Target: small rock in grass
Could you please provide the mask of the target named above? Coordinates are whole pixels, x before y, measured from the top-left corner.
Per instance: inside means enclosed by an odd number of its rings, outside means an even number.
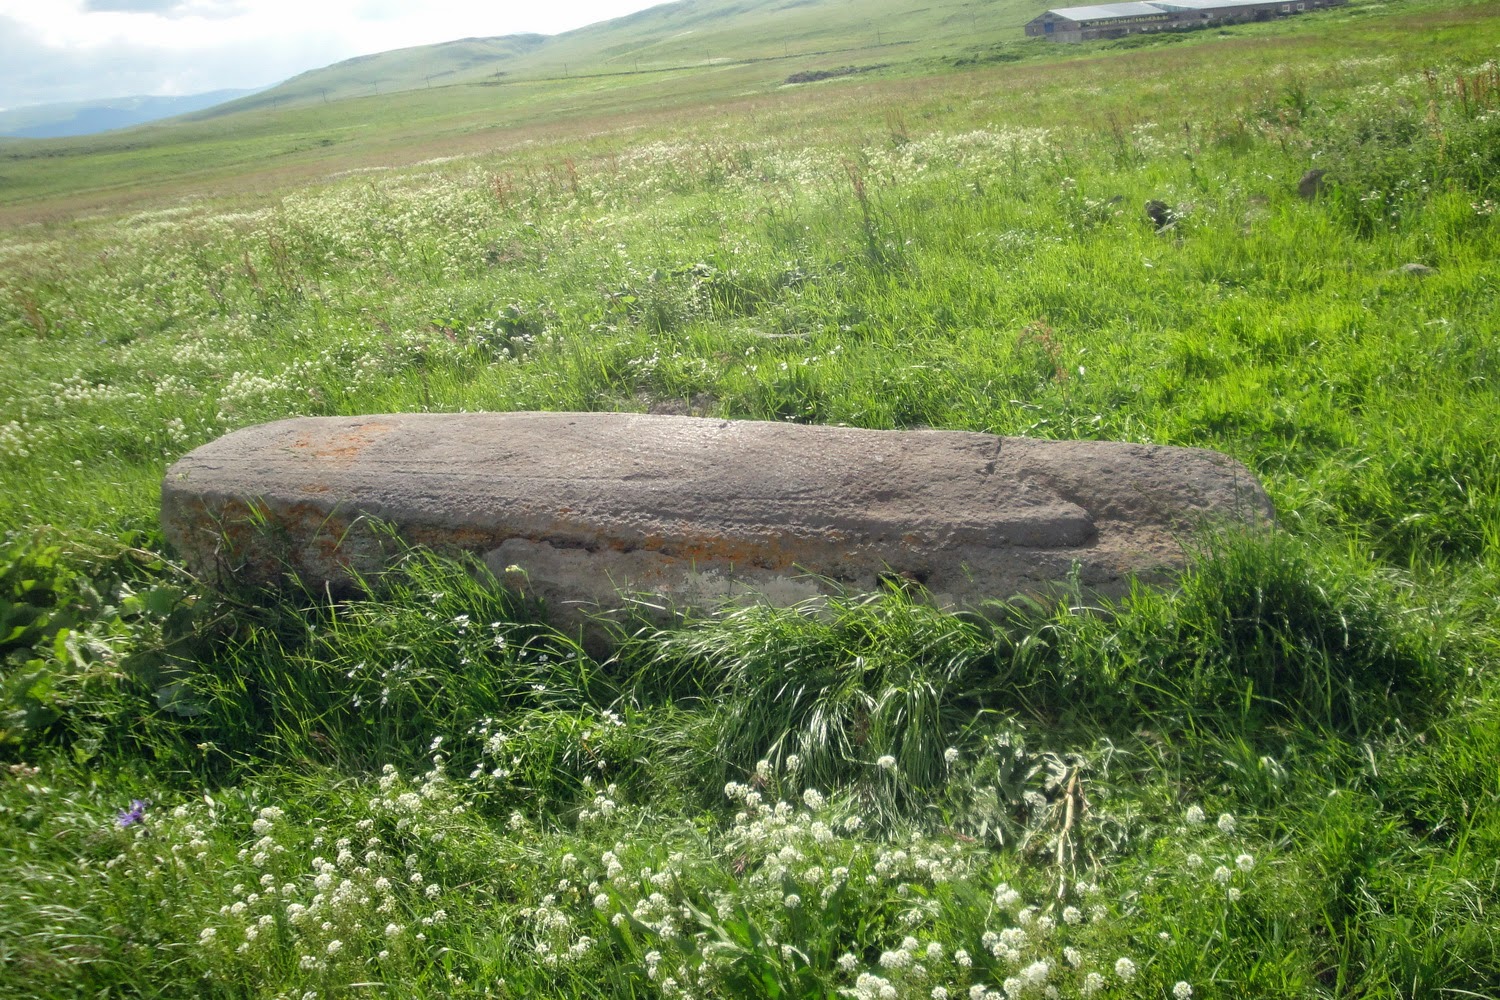
[[[1327,171],[1323,169],[1309,169],[1301,178],[1298,185],[1298,193],[1303,199],[1311,201],[1326,191],[1327,184],[1324,180]]]
[[[1144,208],[1146,216],[1154,225],[1158,232],[1164,231],[1174,225],[1177,220],[1176,214],[1171,207],[1162,201],[1153,199],[1146,202]]]

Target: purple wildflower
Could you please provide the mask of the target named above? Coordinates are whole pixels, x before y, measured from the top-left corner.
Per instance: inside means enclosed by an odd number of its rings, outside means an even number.
[[[144,816],[149,802],[141,800],[132,800],[129,810],[120,810],[117,816],[117,823],[122,829],[144,822]]]

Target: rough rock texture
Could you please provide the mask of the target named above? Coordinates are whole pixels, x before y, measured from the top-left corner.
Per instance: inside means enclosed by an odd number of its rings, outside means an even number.
[[[947,431],[880,431],[673,416],[596,413],[503,413],[291,419],[237,431],[188,454],[169,469],[163,487],[163,525],[168,538],[192,568],[212,579],[270,583],[289,569],[310,584],[348,591],[354,574],[374,575],[386,564],[393,544],[372,522],[388,523],[407,542],[482,553],[496,574],[544,600],[565,623],[572,610],[622,607],[629,592],[666,606],[707,608],[745,595],[787,604],[841,586],[867,590],[889,576],[921,583],[939,603],[966,605],[1043,590],[1075,571],[1086,588],[1118,594],[1133,574],[1150,579],[1183,565],[1183,540],[1205,517],[1253,522],[1273,514],[1265,493],[1242,464],[1212,451],[1113,443],[1046,441]]]
[[[1303,199],[1311,201],[1315,199],[1327,190],[1328,184],[1324,179],[1326,171],[1322,169],[1308,169],[1301,178],[1298,185],[1298,193]]]

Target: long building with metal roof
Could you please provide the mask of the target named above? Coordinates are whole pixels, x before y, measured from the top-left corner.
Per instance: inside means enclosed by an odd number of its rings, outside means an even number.
[[[1270,20],[1312,9],[1343,5],[1348,0],[1133,0],[1124,2],[1052,9],[1025,25],[1025,35],[1063,42],[1074,42],[1105,38],[1116,38],[1135,33],[1198,28],[1219,24]]]

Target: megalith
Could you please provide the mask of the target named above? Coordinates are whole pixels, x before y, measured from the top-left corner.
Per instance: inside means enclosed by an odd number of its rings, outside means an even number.
[[[940,605],[975,608],[991,600],[1038,594],[1071,577],[1091,592],[1118,596],[1133,577],[1162,580],[1185,564],[1185,545],[1206,521],[1255,523],[1272,517],[1271,502],[1243,464],[1209,450],[1093,441],[1052,441],[937,430],[891,431],[648,414],[516,412],[391,415],[288,419],[235,431],[186,455],[169,469],[163,485],[163,531],[190,568],[210,580],[270,583],[290,572],[312,587],[347,593],[356,577],[375,578],[392,557],[392,540],[481,555],[498,577],[543,600],[560,623],[634,604],[701,610],[748,598],[788,604],[836,590],[869,590],[892,578],[918,585]]]

